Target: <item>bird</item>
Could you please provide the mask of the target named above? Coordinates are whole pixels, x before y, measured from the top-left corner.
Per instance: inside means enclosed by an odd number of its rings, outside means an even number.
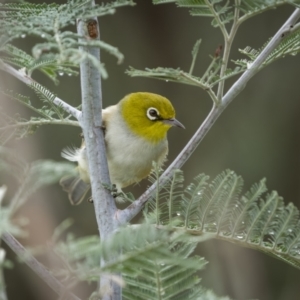
[[[167,132],[172,127],[186,128],[175,117],[175,110],[171,102],[166,98],[157,94],[146,92],[135,92],[127,95],[115,105],[110,106],[102,110],[102,118],[108,165],[111,182],[119,192],[123,188],[140,181],[149,175],[153,167],[154,161],[160,168],[165,161],[168,153],[168,147]],[[90,181],[88,164],[84,139],[80,148],[64,148],[61,154],[63,158],[78,163],[78,176],[63,177],[59,182],[63,189],[68,193],[68,197],[72,205],[79,205],[85,197],[90,188]]]

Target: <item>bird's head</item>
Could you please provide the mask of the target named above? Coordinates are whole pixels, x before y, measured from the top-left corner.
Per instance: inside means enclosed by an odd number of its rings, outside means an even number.
[[[173,126],[184,128],[184,127],[180,122],[175,119],[175,110],[170,101],[166,98],[156,94],[143,92],[136,92],[128,95],[120,101],[121,113],[126,124],[132,132],[140,136],[153,143],[157,143],[166,138],[167,131]]]

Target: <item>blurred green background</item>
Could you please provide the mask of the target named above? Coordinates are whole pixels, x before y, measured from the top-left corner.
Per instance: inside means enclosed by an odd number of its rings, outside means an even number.
[[[300,56],[285,58],[274,63],[255,76],[241,93],[225,111],[183,168],[187,184],[198,174],[203,172],[213,177],[229,167],[244,178],[246,189],[265,176],[269,190],[277,190],[287,203],[292,202],[299,207],[300,193],[300,98],[299,94]],[[101,57],[108,70],[109,78],[102,81],[104,106],[113,105],[126,94],[137,91],[148,91],[164,95],[172,101],[177,111],[177,118],[186,126],[186,130],[172,129],[169,134],[170,151],[168,161],[172,161],[192,136],[210,110],[212,103],[207,94],[199,88],[145,78],[132,78],[123,73],[131,66],[138,69],[161,67],[181,68],[188,71],[191,63],[191,50],[196,40],[201,38],[202,42],[193,74],[201,76],[210,62],[210,56],[223,41],[219,30],[212,27],[209,19],[191,17],[186,9],[179,9],[173,4],[153,6],[150,0],[136,0],[137,6],[119,9],[115,15],[100,18],[101,39],[119,48],[125,56],[124,64],[117,65],[115,58],[102,51]],[[299,275],[300,271],[275,259],[255,251],[238,247],[225,242],[211,241],[199,245],[197,252],[210,262],[201,274],[203,285],[221,295],[227,295],[235,299],[296,300],[300,298]],[[29,247],[47,244],[51,238],[54,228],[67,218],[75,219],[71,231],[80,236],[98,233],[92,204],[84,203],[77,207],[71,207],[66,194],[56,185],[36,193],[18,214],[30,220],[26,228],[29,237],[21,241]],[[63,148],[70,145],[80,146],[79,128],[47,126],[41,128],[31,137],[11,143],[20,156],[28,161],[44,159],[62,160],[60,153]],[[231,59],[242,58],[237,49],[249,46],[259,48],[281,27],[293,10],[291,6],[284,6],[253,18],[241,26],[234,43]],[[16,262],[14,269],[5,272],[9,299],[49,300],[57,296],[27,267]],[[37,71],[33,77],[67,102],[77,106],[81,102],[79,77],[62,76],[57,87]],[[1,74],[2,84],[32,97],[32,101],[38,103],[37,98],[30,89],[7,74]],[[17,104],[3,99],[0,105],[5,105],[9,113],[19,112],[23,116],[28,116],[29,112]],[[149,183],[144,181],[138,185],[127,189],[137,197],[143,192]],[[25,39],[17,42],[30,53],[33,40]],[[78,287],[78,293],[84,297],[90,293],[91,286]],[[225,82],[227,90],[237,78]],[[15,260],[15,255],[8,250],[9,259]],[[13,193],[14,185],[10,185],[9,196]],[[3,183],[9,180],[4,177]]]

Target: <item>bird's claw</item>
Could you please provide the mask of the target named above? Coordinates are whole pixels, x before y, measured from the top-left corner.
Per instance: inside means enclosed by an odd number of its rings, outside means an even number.
[[[116,198],[124,193],[120,192],[119,192],[115,184],[110,185],[106,184],[103,184],[104,188],[108,190],[114,198]]]

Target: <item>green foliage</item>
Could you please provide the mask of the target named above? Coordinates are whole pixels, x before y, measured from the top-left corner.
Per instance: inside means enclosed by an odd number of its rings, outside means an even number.
[[[175,197],[172,206],[177,207],[177,221],[176,228],[179,230],[186,230],[192,235],[198,236],[203,235],[229,241],[239,245],[256,249],[283,260],[289,263],[295,267],[300,268],[300,225],[299,210],[291,203],[285,206],[281,197],[274,191],[262,197],[267,192],[265,180],[262,180],[253,186],[249,191],[242,195],[243,180],[232,171],[228,170],[219,175],[209,183],[208,176],[202,174],[196,177],[194,181],[184,191],[180,197]],[[164,216],[168,216],[167,206],[160,204],[160,215]],[[174,220],[163,218],[164,224],[169,224]],[[166,190],[162,194],[162,200],[165,196]],[[179,182],[181,185],[182,177]]]
[[[137,70],[131,67],[130,69],[126,71],[127,74],[133,77],[137,76],[140,77],[145,77],[163,80],[172,82],[176,82],[190,85],[199,86],[203,88],[209,88],[210,86],[204,82],[201,81],[201,78],[191,75],[190,74],[179,69],[168,68],[164,68],[160,67],[155,69],[151,69],[147,68],[146,69],[145,71],[141,70]]]
[[[268,57],[265,61],[260,67],[260,69],[281,58],[283,58],[288,55],[292,55],[293,56],[297,55],[300,51],[300,31],[295,31],[284,39],[281,42],[276,48]],[[238,50],[245,55],[250,59],[244,59],[233,61],[238,65],[244,70],[250,66],[256,58],[264,49],[267,44],[267,42],[261,49],[257,50],[253,49],[249,46],[242,50]]]
[[[32,56],[28,54],[24,51],[10,44],[6,44],[3,48],[2,60],[7,63],[17,66],[20,68],[24,68],[29,76],[31,76],[33,71],[37,69],[41,71],[58,85],[58,76],[63,76],[61,75],[66,74],[69,76],[78,75],[78,72],[73,69],[76,65],[69,63],[62,63],[58,64],[55,58],[50,55],[48,59],[46,54],[42,56],[44,58],[36,59]]]
[[[239,51],[249,57],[249,60],[243,59],[233,61],[237,66],[233,68],[228,67],[230,49],[236,33],[240,25],[246,20],[267,10],[276,8],[281,5],[288,4],[298,7],[300,3],[300,0],[290,1],[276,1],[254,0],[241,1],[237,0],[233,2],[222,0],[153,0],[154,4],[174,3],[179,7],[188,8],[192,16],[212,17],[212,26],[220,28],[224,38],[224,54],[222,54],[223,46],[221,45],[217,48],[213,56],[210,54],[211,62],[202,76],[196,76],[192,74],[194,69],[197,54],[199,49],[200,41],[196,43],[192,52],[193,57],[189,73],[180,69],[158,67],[154,69],[137,70],[131,67],[127,72],[130,76],[135,76],[152,78],[186,84],[197,86],[207,91],[214,102],[218,105],[223,97],[224,83],[226,80],[243,72],[248,69],[259,54],[260,54],[264,47],[257,51],[249,47]],[[299,53],[299,40],[298,23],[294,28],[290,28],[293,33],[282,39],[282,41],[279,45],[257,71],[274,61],[287,55],[295,55]],[[218,84],[218,91],[216,92],[212,89]]]
[[[238,22],[241,23],[249,18],[261,13],[267,10],[273,9],[284,4],[288,4],[293,5],[297,7],[300,3],[299,0],[290,1],[284,0],[273,0],[269,1],[261,0],[251,0],[235,1],[234,4],[231,2],[223,0],[153,0],[153,4],[157,4],[174,3],[179,7],[188,8],[191,15],[194,16],[209,17],[213,18],[212,24],[214,27],[223,26],[227,23],[233,21],[234,17],[234,10],[238,8],[239,14]]]
[[[183,179],[183,172],[180,170],[174,170],[173,174],[161,188],[158,179],[161,174],[162,170],[158,168],[158,167],[155,163],[153,170],[149,177],[149,180],[151,183],[158,182],[158,184],[155,195],[148,201],[143,211],[145,219],[150,223],[156,223],[156,225],[172,224],[176,224],[180,208],[180,203],[178,200],[182,195]]]
[[[0,237],[4,233],[9,233],[15,236],[24,236],[25,233],[22,227],[25,223],[21,218],[15,218],[14,214],[19,207],[24,204],[27,199],[38,189],[56,182],[64,175],[74,173],[74,168],[71,164],[65,163],[59,163],[51,161],[38,161],[28,164],[22,160],[19,156],[9,149],[4,147],[0,147],[0,175],[4,174],[7,178],[10,175],[16,179],[19,185],[9,202],[3,205],[4,198],[8,187],[4,186],[5,185],[0,186]],[[5,286],[3,279],[2,269],[5,267],[10,267],[11,265],[9,261],[5,260],[5,251],[0,247],[0,295]]]
[[[65,112],[62,108],[58,106],[53,103],[56,96],[56,95],[53,94],[47,89],[41,85],[37,83],[33,83],[30,87],[33,89],[38,96],[41,101],[47,104],[47,106],[44,106],[41,111],[43,114],[49,118],[53,118],[52,117],[55,113],[57,117],[62,120],[64,117]]]
[[[117,57],[119,63],[123,60],[123,56],[118,49],[104,42],[89,38],[87,32],[86,36],[82,36],[75,32],[69,30],[70,26],[74,27],[76,20],[89,21],[93,18],[115,13],[116,8],[129,5],[135,5],[131,0],[118,0],[111,3],[95,5],[91,11],[90,6],[90,1],[84,0],[70,0],[65,4],[60,5],[56,4],[47,5],[43,4],[19,3],[8,3],[0,5],[0,49],[4,54],[3,60],[23,68],[29,76],[34,70],[39,69],[57,83],[57,75],[67,74],[72,75],[77,73],[74,69],[83,60],[88,59],[98,68],[104,78],[108,76],[103,65],[96,59],[86,51],[86,47],[92,46],[100,48]],[[21,38],[25,38],[29,36],[34,36],[43,41],[35,45],[32,50],[33,56],[29,55],[20,49],[10,45],[12,41]]]
[[[16,179],[19,185],[16,190],[11,199],[3,205],[5,195],[8,188],[4,185],[0,186],[0,236],[10,233],[14,236],[25,236],[25,232],[22,227],[27,221],[19,217],[15,218],[14,214],[19,207],[24,204],[27,199],[38,189],[57,182],[62,176],[74,174],[74,165],[67,163],[58,163],[50,160],[38,161],[28,164],[21,159],[18,155],[9,149],[4,147],[0,147],[0,174],[5,176],[6,179],[10,175]],[[12,263],[5,259],[5,251],[0,247],[0,299],[6,299],[5,284],[3,274],[3,268],[12,267]]]
[[[9,141],[14,138],[19,139],[32,135],[41,125],[55,124],[66,125],[79,126],[77,121],[71,121],[69,115],[65,116],[65,111],[58,105],[54,104],[55,95],[51,93],[48,89],[37,83],[33,83],[30,87],[35,91],[39,98],[44,104],[41,108],[35,107],[31,102],[29,97],[9,91],[0,90],[0,92],[8,98],[16,101],[33,111],[36,116],[32,116],[29,120],[23,118],[18,114],[11,117],[4,110],[3,112],[0,106],[0,144],[3,146]]]
[[[100,242],[97,237],[86,237],[75,239],[71,237],[67,238],[66,243],[58,243],[55,252],[69,267],[55,271],[65,279],[98,280],[101,273],[121,273],[125,284],[123,291],[123,299],[179,299],[184,295],[188,299],[194,299],[202,294],[202,290],[199,284],[200,279],[196,276],[196,272],[204,267],[205,263],[203,259],[196,257],[189,257],[195,247],[195,243],[190,243],[186,238],[185,234],[172,233],[168,228],[157,228],[149,224],[144,224],[136,226],[130,226],[125,228],[121,228],[117,233],[108,239]],[[106,262],[105,266],[100,267],[100,259],[104,259]]]
[[[74,168],[73,164],[65,162],[56,162],[49,160],[44,160],[36,161],[30,164],[27,163],[18,157],[19,156],[7,148],[3,147],[0,147],[0,172],[3,172],[8,175],[9,174],[14,177],[19,182],[19,186],[15,194],[8,207],[11,215],[18,208],[25,203],[26,200],[37,190],[45,186],[53,184],[59,181],[63,176],[70,175],[76,175],[76,171]]]
[[[160,170],[156,167],[150,179],[158,182],[156,191],[144,210],[145,224],[124,227],[108,238],[100,241],[96,236],[77,238],[68,234],[66,241],[58,241],[59,236],[71,224],[65,221],[53,236],[55,257],[59,260],[59,268],[53,271],[61,280],[71,285],[81,281],[98,281],[102,274],[111,276],[119,284],[124,285],[123,298],[132,300],[155,299],[229,299],[216,297],[213,293],[202,288],[198,272],[207,263],[201,258],[192,255],[197,244],[209,238],[216,238],[264,252],[300,268],[300,222],[298,209],[292,204],[284,205],[283,199],[274,191],[268,194],[264,179],[253,185],[248,192],[242,193],[243,179],[232,171],[226,170],[211,181],[205,174],[200,174],[184,189],[183,184],[184,179],[181,171],[175,170],[167,183],[161,186],[159,180]],[[114,13],[117,7],[134,4],[131,0],[119,0],[112,3],[97,5],[91,10],[89,0],[69,0],[65,5],[17,3],[0,5],[0,50],[3,55],[2,61],[20,67],[25,75],[31,76],[33,71],[39,69],[56,83],[62,74],[76,75],[78,64],[88,58],[106,78],[107,74],[102,63],[87,51],[89,46],[100,48],[115,56],[120,64],[124,57],[118,49],[104,42],[88,38],[70,30],[77,20],[89,21],[94,17]],[[264,49],[254,50],[249,47],[240,51],[250,60],[237,60],[235,70],[227,67],[230,49],[236,30],[243,21],[264,11],[286,3],[297,6],[300,1],[271,1],[253,0],[231,2],[222,0],[153,0],[155,4],[174,2],[179,7],[188,8],[192,16],[203,16],[212,18],[212,25],[222,31],[225,42],[224,57],[220,45],[211,57],[211,62],[201,77],[193,75],[194,68],[201,40],[197,41],[192,51],[192,60],[189,73],[180,69],[166,68],[147,69],[143,71],[131,69],[126,73],[132,76],[142,76],[197,86],[207,91],[216,103],[222,98],[222,85],[225,80],[246,70]],[[29,165],[1,146],[0,151],[0,171],[13,175],[19,183],[19,187],[8,205],[0,209],[0,236],[5,230],[19,235],[23,231],[11,221],[12,214],[38,189],[57,182],[62,176],[75,174],[72,164],[49,161],[36,161]],[[0,141],[4,143],[15,137],[24,137],[33,132],[42,124],[71,124],[62,107],[55,105],[55,94],[35,82],[31,87],[43,103],[43,107],[37,108],[32,105],[29,98],[9,92],[3,93],[34,111],[38,116],[26,121],[18,116],[11,117],[0,111]],[[298,26],[270,55],[261,68],[286,55],[296,55],[299,51]],[[31,55],[12,45],[15,40],[33,36],[42,41],[34,46]],[[0,205],[7,188],[0,186]],[[215,95],[213,89],[218,83],[218,91]],[[100,265],[100,261],[105,261],[105,265]],[[0,294],[2,286],[0,277]]]
[[[261,0],[242,0],[244,1],[240,1],[239,9],[243,14],[240,20],[243,21],[247,19],[263,12],[267,10],[273,9],[284,4],[291,4],[297,7],[298,6],[300,2],[298,0],[294,1],[280,0],[273,0],[269,1]]]
[[[258,250],[287,262],[295,267],[300,269],[300,227],[299,210],[291,203],[285,206],[281,197],[274,191],[268,194],[264,179],[252,186],[246,193],[242,193],[243,179],[230,170],[226,170],[211,181],[207,175],[201,174],[196,177],[193,182],[183,189],[183,173],[177,169],[167,184],[160,188],[159,183],[154,197],[146,207],[144,213],[146,224],[128,226],[120,229],[110,238],[101,242],[97,236],[84,237],[76,239],[72,236],[68,236],[66,242],[58,241],[54,250],[58,258],[64,262],[62,268],[56,270],[56,274],[74,284],[82,280],[97,281],[102,274],[116,274],[116,281],[121,283],[117,274],[122,274],[123,294],[124,299],[183,299],[220,299],[209,292],[205,291],[200,284],[200,279],[196,274],[205,264],[203,259],[191,256],[197,244],[209,238],[215,238]],[[158,178],[160,174],[160,170],[156,168],[150,177],[152,181]],[[100,260],[105,260],[106,264],[100,267]]]

